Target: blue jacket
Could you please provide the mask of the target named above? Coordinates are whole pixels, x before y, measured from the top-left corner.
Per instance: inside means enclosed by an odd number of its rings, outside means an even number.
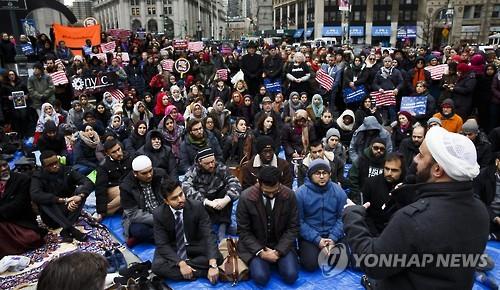
[[[344,236],[342,217],[343,208],[346,203],[347,197],[345,192],[339,185],[329,181],[327,185],[323,187],[318,186],[312,183],[310,179],[306,178],[304,184],[298,188],[296,194],[297,202],[297,206],[299,214],[300,232],[300,238],[318,245],[320,240],[324,235],[336,242]]]

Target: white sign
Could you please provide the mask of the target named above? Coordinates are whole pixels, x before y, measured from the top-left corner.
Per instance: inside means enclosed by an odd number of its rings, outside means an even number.
[[[461,32],[469,33],[476,32],[480,32],[480,26],[462,26],[462,28]]]

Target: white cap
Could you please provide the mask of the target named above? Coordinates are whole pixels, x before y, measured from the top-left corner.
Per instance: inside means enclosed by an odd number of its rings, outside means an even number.
[[[152,162],[150,158],[148,156],[144,155],[140,155],[135,158],[134,159],[132,162],[132,169],[135,171],[141,171],[146,169],[150,167],[152,167]]]
[[[479,174],[480,168],[477,162],[477,156],[475,146],[471,140],[465,136],[456,133],[452,133],[443,128],[438,126],[433,126],[427,133],[424,141],[432,156],[436,161],[444,170],[448,176],[457,181],[469,181],[473,179]]]

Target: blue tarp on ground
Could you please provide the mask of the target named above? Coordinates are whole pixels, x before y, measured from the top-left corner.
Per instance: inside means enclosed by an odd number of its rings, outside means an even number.
[[[306,290],[319,289],[364,289],[360,284],[362,273],[349,270],[344,271],[340,274],[333,277],[325,277],[319,270],[312,273],[301,271],[299,275],[299,279],[292,285],[288,285],[284,284],[277,274],[273,273],[271,280],[265,288],[270,289],[302,289]],[[207,279],[199,279],[192,282],[176,282],[168,281],[168,285],[174,289],[184,289],[188,290],[195,289],[234,289],[230,283],[219,283],[215,286],[211,285]],[[113,233],[120,243],[124,243],[123,229],[121,223],[121,218],[118,214],[110,217],[105,218],[102,223]],[[154,245],[148,244],[140,244],[129,249],[143,261],[150,260],[152,261],[154,253]],[[495,261],[496,265],[500,265],[500,242],[488,242],[486,251],[491,257]],[[263,287],[259,286],[252,281],[240,282],[237,286],[238,289],[262,289]],[[488,272],[488,276],[493,277],[496,281],[500,281],[500,266],[496,266],[492,271]],[[481,284],[475,283],[473,290],[490,289]]]

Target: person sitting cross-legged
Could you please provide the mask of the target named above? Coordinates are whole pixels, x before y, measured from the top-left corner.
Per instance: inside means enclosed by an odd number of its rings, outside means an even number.
[[[211,227],[210,219],[201,202],[195,200],[187,199],[179,181],[164,179],[161,184],[160,191],[165,202],[153,211],[154,227],[154,235],[157,246],[155,252],[152,265],[152,271],[159,276],[174,280],[191,280],[203,277],[207,277],[211,283],[216,284],[219,274],[218,267],[222,262],[222,256],[217,247]]]
[[[73,226],[80,216],[87,196],[94,190],[94,186],[91,180],[70,167],[60,165],[58,157],[54,151],[44,151],[40,156],[43,167],[32,175],[30,191],[32,200],[38,205],[43,222],[48,226],[52,228],[62,227],[61,235],[63,242],[71,242],[74,238],[80,241],[86,241],[88,237]]]

